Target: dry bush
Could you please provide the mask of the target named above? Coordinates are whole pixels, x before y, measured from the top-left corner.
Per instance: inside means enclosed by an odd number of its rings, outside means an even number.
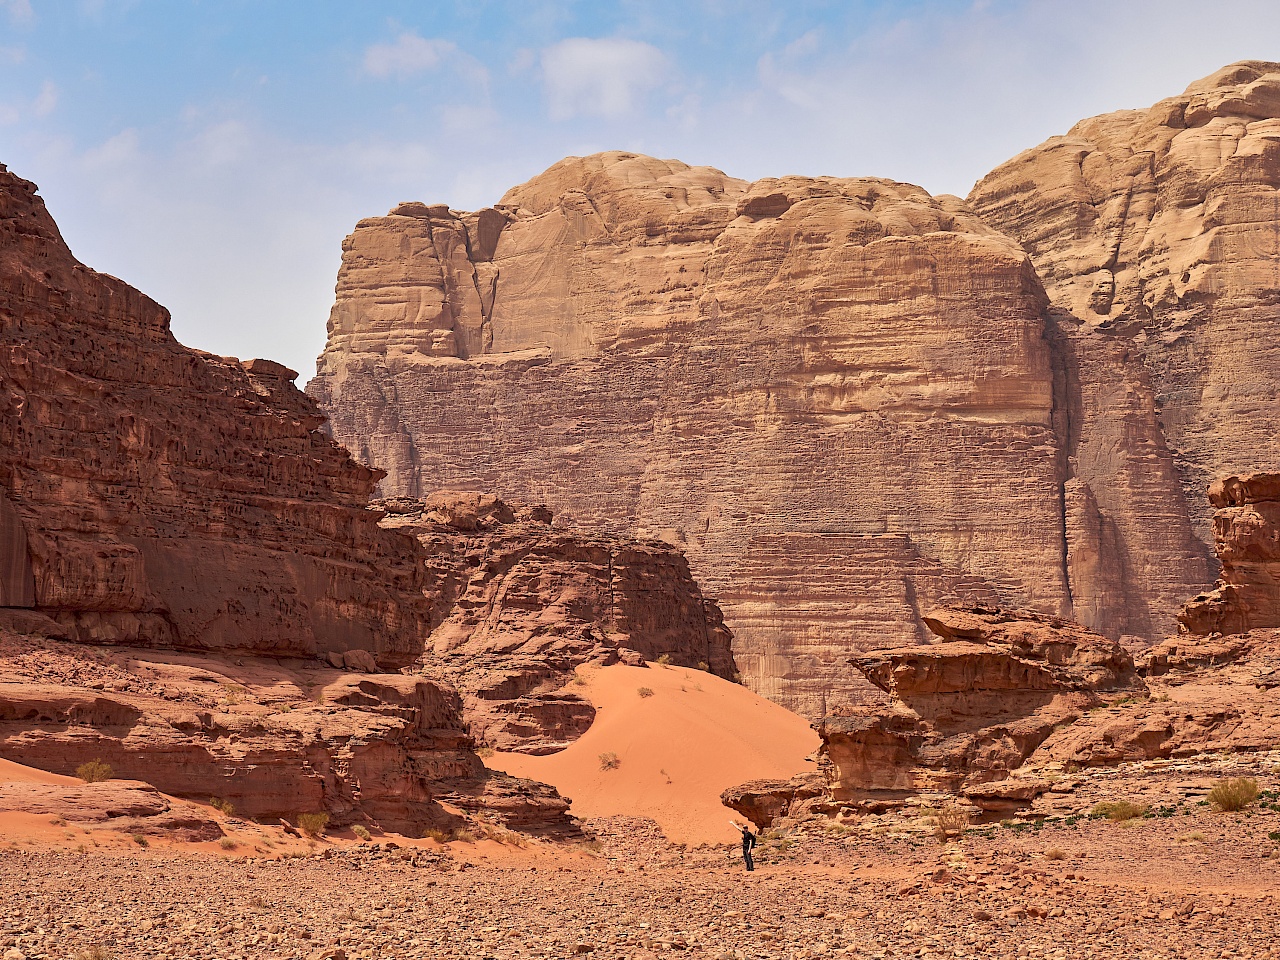
[[[652,697],[654,695],[654,691],[650,688],[642,686],[637,689],[638,695],[642,698]]]
[[[966,811],[957,804],[947,804],[934,814],[935,828],[935,834],[939,841],[945,843],[962,835],[968,826],[969,822],[969,817]]]
[[[450,838],[447,832],[437,828],[429,828],[424,833],[424,837],[435,841],[439,843],[448,843]]]
[[[367,841],[371,839],[371,833],[366,827],[360,824],[355,824],[352,829],[354,834],[362,841]]]
[[[115,954],[106,946],[100,944],[97,944],[82,948],[74,954],[74,960],[113,960]]]
[[[1177,842],[1181,843],[1194,842],[1205,842],[1206,838],[1204,834],[1199,832],[1191,832],[1177,837]]]
[[[113,777],[113,771],[110,765],[98,758],[77,766],[75,775],[88,784],[108,780]]]
[[[238,845],[236,841],[230,837],[223,836],[219,841],[219,845],[221,849],[229,851],[237,849]]]
[[[698,661],[697,668],[702,671],[709,671],[709,664],[705,661]]]
[[[1054,847],[1044,851],[1044,856],[1051,861],[1060,861],[1066,859],[1067,855],[1061,848]]]
[[[210,805],[225,815],[230,816],[234,815],[235,809],[234,804],[230,801],[224,798],[219,798],[215,797],[210,799]]]
[[[1113,822],[1126,822],[1142,816],[1147,812],[1147,806],[1139,805],[1126,800],[1102,802],[1095,805],[1092,812],[1095,816],[1104,817]]]
[[[136,833],[131,836],[133,840],[139,847],[149,847],[149,842],[145,836],[140,833]]]
[[[475,834],[471,830],[464,828],[456,828],[451,832],[450,839],[455,841],[468,842],[474,842],[476,838]]]
[[[298,815],[298,826],[308,836],[313,838],[323,835],[328,823],[329,817],[327,813],[306,813]]]
[[[1241,777],[1218,780],[1208,793],[1208,800],[1215,809],[1224,812],[1234,812],[1242,810],[1258,799],[1259,789],[1256,779]]]
[[[493,757],[496,751],[493,747],[487,746],[481,746],[476,749],[475,752],[481,759],[486,759]]]
[[[620,767],[620,759],[615,752],[606,752],[599,755],[600,769],[604,771],[614,770]]]
[[[660,665],[666,666],[671,663],[671,656],[667,652],[656,658],[656,663]]]

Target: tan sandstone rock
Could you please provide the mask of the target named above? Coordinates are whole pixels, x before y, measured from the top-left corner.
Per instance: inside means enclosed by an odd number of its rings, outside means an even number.
[[[814,717],[870,692],[843,664],[857,648],[923,640],[920,612],[940,603],[1004,599],[1059,614],[1071,610],[1062,532],[1061,445],[1055,426],[1054,357],[1043,323],[1044,293],[1023,250],[973,216],[961,202],[891,181],[793,177],[748,184],[713,170],[623,152],[568,159],[507,194],[495,209],[468,215],[416,204],[361,222],[346,243],[325,353],[308,389],[330,416],[334,435],[364,461],[389,471],[380,488],[390,496],[421,496],[441,485],[545,503],[574,526],[660,537],[686,549],[695,577],[724,609],[740,671],[753,688]]]

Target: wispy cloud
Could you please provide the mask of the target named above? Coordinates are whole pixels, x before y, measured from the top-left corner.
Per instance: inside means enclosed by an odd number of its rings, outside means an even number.
[[[29,0],[0,0],[0,9],[5,12],[13,23],[23,24],[32,22],[35,18],[34,11]]]
[[[33,102],[32,108],[35,115],[41,117],[47,116],[56,109],[59,97],[58,87],[50,81],[45,81],[42,85],[39,93]]]
[[[452,42],[440,39],[428,39],[411,32],[401,33],[393,43],[375,44],[366,48],[363,63],[365,72],[372,76],[385,79],[393,76],[402,79],[419,73],[437,68],[446,57],[457,49]]]
[[[577,116],[620,117],[635,111],[643,95],[663,83],[672,68],[659,48],[643,42],[618,38],[568,38],[542,50],[541,63],[550,117],[555,120],[566,120]]]

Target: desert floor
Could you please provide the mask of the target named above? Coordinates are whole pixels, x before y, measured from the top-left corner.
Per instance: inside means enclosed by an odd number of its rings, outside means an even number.
[[[1076,788],[1084,806],[1103,796],[1136,796],[1151,804],[1152,816],[1119,823],[1082,816],[1037,825],[1014,820],[975,829],[958,843],[941,844],[903,818],[848,827],[813,821],[765,838],[756,873],[746,874],[733,845],[683,847],[665,842],[650,822],[617,818],[588,822],[598,839],[584,845],[465,843],[413,845],[384,837],[365,843],[342,837],[295,845],[274,859],[244,856],[254,826],[246,824],[237,851],[153,844],[145,849],[101,830],[10,831],[0,850],[0,958],[367,958],[646,957],[675,951],[689,956],[778,958],[811,957],[1205,958],[1276,956],[1279,805],[1266,800],[1246,813],[1215,813],[1202,799],[1217,770],[1185,764],[1102,773]]]

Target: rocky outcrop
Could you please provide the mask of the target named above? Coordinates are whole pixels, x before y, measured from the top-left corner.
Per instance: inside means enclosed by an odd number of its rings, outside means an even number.
[[[206,807],[172,802],[148,783],[115,779],[102,782],[69,784],[33,782],[0,782],[0,811],[21,813],[48,818],[59,823],[69,821],[82,828],[100,826],[137,836],[160,836],[187,841],[218,840],[225,833]]]
[[[585,534],[552,526],[552,515],[544,508],[516,508],[491,495],[441,491],[421,500],[400,499],[376,502],[387,515],[382,525],[414,533],[423,548],[434,622],[421,666],[433,675],[448,678],[462,693],[467,726],[477,743],[507,751],[541,754],[559,750],[590,727],[595,712],[587,700],[564,690],[581,664],[664,660],[707,670],[730,680],[735,674],[729,634],[716,603],[704,599],[681,552],[664,543],[608,534]]]
[[[869,681],[893,698],[887,710],[866,708],[828,717],[818,724],[828,765],[829,798],[838,804],[870,806],[926,792],[964,793],[977,802],[1010,800],[1007,789],[988,787],[1016,770],[1059,728],[1076,722],[1089,710],[1126,695],[1146,695],[1129,654],[1118,644],[1062,620],[980,607],[964,610],[938,610],[925,619],[941,640],[933,644],[871,652],[851,661]]]
[[[1273,468],[1280,458],[1280,340],[1276,186],[1280,173],[1280,64],[1249,61],[1233,64],[1148,109],[1124,111],[1090,119],[1005,163],[976,185],[968,200],[987,223],[1018,239],[1030,253],[1054,306],[1053,322],[1079,396],[1068,445],[1070,483],[1090,493],[1075,508],[1068,502],[1068,534],[1101,559],[1088,579],[1103,589],[1072,585],[1077,618],[1096,627],[1121,617],[1123,632],[1155,639],[1174,628],[1167,618],[1187,594],[1211,579],[1209,515],[1201,493],[1214,477]],[[1128,594],[1146,599],[1146,612],[1117,590],[1115,580],[1144,585]],[[1097,594],[1096,615],[1082,608],[1082,598]],[[1158,631],[1143,630],[1144,616]]]
[[[0,635],[0,756],[55,773],[73,775],[79,765],[96,759],[107,763],[117,777],[143,780],[173,797],[230,803],[241,816],[272,821],[305,813],[327,812],[335,825],[364,822],[411,835],[461,824],[463,812],[498,816],[515,829],[541,833],[569,833],[568,803],[549,787],[485,770],[462,721],[459,695],[451,686],[416,675],[345,673],[309,661],[235,660],[154,651],[84,647],[63,641],[26,638]]]
[[[1054,357],[1044,324],[1045,295],[1023,250],[951,199],[891,181],[789,178],[747,184],[714,170],[620,152],[565,160],[475,215],[417,203],[360,222],[346,242],[326,349],[308,389],[330,416],[333,434],[364,461],[389,471],[380,488],[389,496],[421,496],[440,484],[548,505],[573,526],[660,538],[683,547],[699,584],[722,605],[744,682],[784,704],[814,716],[870,692],[843,664],[857,648],[923,640],[920,612],[940,603],[1004,599],[1059,614],[1070,610],[1062,520],[1060,442],[1055,426]]]
[[[1216,550],[1222,566],[1222,575],[1214,589],[1198,595],[1186,603],[1178,618],[1185,631],[1192,634],[1241,634],[1256,629],[1280,627],[1280,475],[1271,472],[1217,480],[1209,488],[1209,501],[1215,508],[1213,527]]]
[[[291,382],[296,374],[271,361],[240,362],[183,347],[171,336],[167,311],[120,280],[96,273],[74,260],[33,186],[0,168],[0,564],[0,604],[38,609],[64,626],[71,637],[89,642],[300,657],[356,649],[367,651],[383,668],[406,665],[419,655],[427,614],[414,541],[382,527],[365,504],[381,473],[360,465],[318,429],[325,417]]]

